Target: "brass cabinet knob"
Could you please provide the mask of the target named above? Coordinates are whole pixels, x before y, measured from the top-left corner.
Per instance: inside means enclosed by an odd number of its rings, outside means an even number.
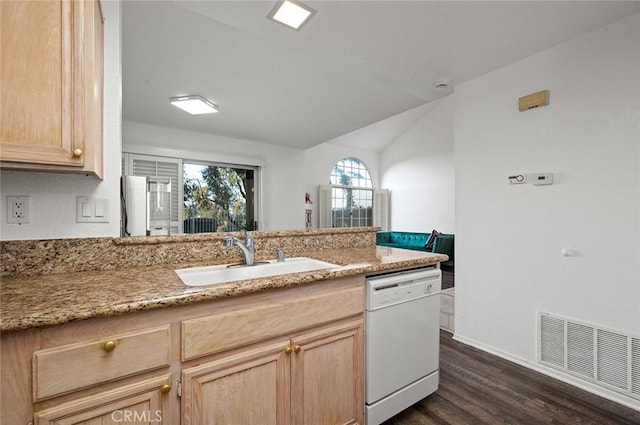
[[[301,348],[301,346],[299,345],[295,345],[294,348],[293,348],[296,353],[300,352]]]
[[[82,149],[78,148],[77,148],[73,150],[73,156],[75,157],[79,157],[81,156],[83,152]]]
[[[171,390],[171,385],[167,384],[163,384],[165,385],[162,385],[160,390],[162,394],[168,394]]]
[[[108,341],[103,345],[103,349],[108,352],[109,352],[115,349],[116,347],[116,342],[114,341]]]
[[[293,350],[290,346],[288,347],[286,347],[284,351],[287,354],[291,354]]]

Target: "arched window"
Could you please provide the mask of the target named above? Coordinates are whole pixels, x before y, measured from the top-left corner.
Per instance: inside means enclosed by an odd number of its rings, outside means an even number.
[[[360,227],[373,226],[373,211],[374,193],[372,181],[368,169],[358,158],[347,157],[338,161],[333,168],[330,176],[331,198],[331,227]]]
[[[330,178],[330,184],[336,186],[341,186],[372,189],[373,187],[371,178],[368,170],[364,164],[358,158],[352,157],[348,157],[340,160],[333,167]]]

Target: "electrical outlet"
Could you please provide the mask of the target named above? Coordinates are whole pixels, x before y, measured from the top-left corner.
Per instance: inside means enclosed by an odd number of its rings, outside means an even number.
[[[16,224],[29,223],[30,221],[29,196],[7,196],[7,223]]]

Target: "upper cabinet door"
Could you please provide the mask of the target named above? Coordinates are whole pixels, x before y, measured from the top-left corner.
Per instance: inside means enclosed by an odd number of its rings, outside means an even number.
[[[25,1],[3,0],[0,4],[0,54],[2,58],[0,72],[0,158],[3,168],[30,169],[35,170],[91,173],[101,178],[103,173],[102,150],[103,39],[103,22],[99,3],[93,0],[79,1]]]

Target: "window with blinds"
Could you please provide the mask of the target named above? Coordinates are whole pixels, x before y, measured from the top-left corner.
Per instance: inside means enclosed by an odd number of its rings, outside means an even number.
[[[123,175],[141,176],[148,177],[167,177],[171,178],[171,234],[182,233],[182,216],[182,160],[177,158],[159,157],[145,155],[125,153],[123,156]]]

